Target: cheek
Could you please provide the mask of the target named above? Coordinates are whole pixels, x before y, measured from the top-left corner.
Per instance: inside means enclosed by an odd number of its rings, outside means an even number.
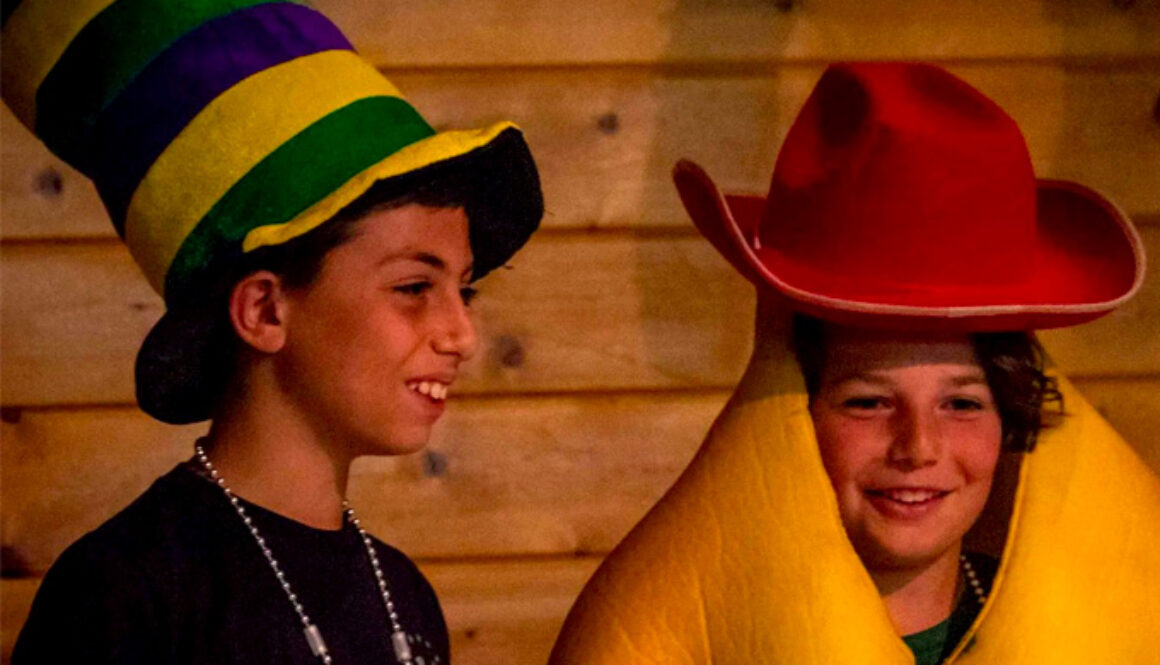
[[[415,352],[419,338],[414,328],[395,315],[367,314],[350,326],[348,334],[344,363],[348,372],[363,375],[373,381],[375,375],[399,370]]]
[[[810,409],[814,424],[820,452],[827,474],[835,488],[855,480],[862,471],[870,465],[877,456],[877,442],[880,437],[877,424],[872,422],[854,421],[820,409]]]
[[[966,424],[957,432],[954,440],[959,442],[955,455],[957,463],[967,477],[973,480],[990,480],[994,473],[1001,452],[1002,434],[1001,424],[997,416],[993,418],[986,418],[977,423]]]
[[[313,372],[325,375],[324,381],[338,382],[342,384],[371,383],[384,380],[383,372],[390,370],[402,363],[415,347],[415,327],[408,317],[374,302],[336,299],[324,312],[312,312],[312,320],[306,325],[296,330],[299,352],[312,367]]]

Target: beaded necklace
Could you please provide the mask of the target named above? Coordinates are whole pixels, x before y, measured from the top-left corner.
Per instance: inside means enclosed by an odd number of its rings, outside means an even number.
[[[963,571],[965,579],[972,590],[980,607],[986,603],[987,595],[976,573],[966,555],[960,554],[960,566]]]
[[[250,532],[302,623],[304,636],[312,652],[325,665],[332,665],[332,658],[319,629],[309,618],[276,559],[242,504],[210,461],[203,447],[199,443],[195,445],[195,456],[215,484],[221,488],[232,506]],[[376,578],[376,583],[391,624],[391,641],[396,659],[400,665],[413,665],[413,659],[406,633],[401,626],[388,586],[370,537],[363,527],[345,498],[342,505],[344,517],[356,530],[365,548]]]

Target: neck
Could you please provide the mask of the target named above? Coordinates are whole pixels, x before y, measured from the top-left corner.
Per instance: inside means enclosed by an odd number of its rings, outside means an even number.
[[[241,396],[231,408],[215,416],[205,447],[210,459],[231,490],[241,498],[286,517],[319,529],[339,529],[343,522],[342,502],[345,496],[352,457],[332,442],[320,437],[278,406],[252,397]]]
[[[949,617],[953,610],[958,591],[960,547],[956,546],[928,564],[913,568],[878,568],[868,570],[879,590],[897,630],[902,635],[909,635],[936,625]]]

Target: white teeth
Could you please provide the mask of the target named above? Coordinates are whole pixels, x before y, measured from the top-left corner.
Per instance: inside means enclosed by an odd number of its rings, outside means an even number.
[[[940,492],[933,490],[924,490],[899,489],[895,490],[886,490],[881,493],[891,499],[903,503],[919,503],[927,501],[938,496]]]
[[[431,381],[424,381],[420,382],[415,382],[407,384],[410,389],[437,401],[441,401],[446,399],[448,388],[447,384]]]

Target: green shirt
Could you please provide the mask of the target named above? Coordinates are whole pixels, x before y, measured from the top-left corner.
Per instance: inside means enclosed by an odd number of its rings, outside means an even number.
[[[904,641],[914,654],[916,665],[937,665],[942,661],[944,652],[949,643],[953,644],[949,638],[951,619],[948,618],[935,626],[903,637]]]
[[[974,593],[965,588],[955,609],[947,619],[936,625],[917,633],[903,636],[903,640],[915,655],[915,665],[938,665],[957,647],[958,643],[974,621],[982,607]],[[998,562],[985,555],[968,553],[968,558],[984,589],[988,594]]]

